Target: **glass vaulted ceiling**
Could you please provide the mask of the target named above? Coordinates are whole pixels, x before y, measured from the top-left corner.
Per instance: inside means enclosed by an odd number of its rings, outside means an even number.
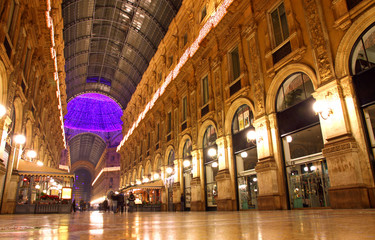
[[[62,6],[63,11],[65,48],[64,53],[66,61],[65,69],[66,73],[67,94],[69,99],[85,92],[99,92],[110,96],[115,99],[125,108],[149,63],[166,32],[171,21],[176,14],[183,0],[64,0]]]
[[[64,30],[63,30],[65,46],[64,50],[67,94],[69,100],[68,107],[68,113],[65,117],[66,129],[72,164],[79,160],[89,160],[95,165],[102,154],[107,144],[112,145],[122,139],[120,130],[114,131],[120,121],[121,125],[120,115],[113,119],[116,114],[106,114],[88,109],[102,99],[100,96],[85,98],[87,93],[98,93],[106,95],[120,104],[122,109],[126,107],[151,59],[154,55],[170,24],[181,5],[182,0],[64,0],[62,4],[62,11],[64,23]],[[112,108],[116,109],[115,105],[111,104]]]

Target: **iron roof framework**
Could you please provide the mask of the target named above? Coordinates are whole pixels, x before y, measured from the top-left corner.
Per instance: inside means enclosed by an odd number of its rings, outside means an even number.
[[[167,31],[170,23],[175,16],[183,0],[64,0],[62,6],[64,25],[64,36],[65,46],[64,53],[66,61],[66,79],[68,100],[84,92],[98,92],[113,97],[125,108],[148,66],[149,62],[154,55],[160,42]],[[97,79],[96,83],[93,79]]]

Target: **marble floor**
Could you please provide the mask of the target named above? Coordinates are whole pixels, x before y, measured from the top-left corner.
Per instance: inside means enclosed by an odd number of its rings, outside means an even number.
[[[264,240],[285,239],[315,239],[337,239],[341,240],[348,239],[375,239],[375,209],[363,209],[361,210],[311,210],[224,212],[157,212],[151,213],[143,212],[118,214],[97,212],[78,212],[69,214],[31,215],[0,215],[0,239],[109,239],[166,240],[183,239],[194,240],[211,239],[216,240],[227,239],[231,240],[244,239],[260,239]]]

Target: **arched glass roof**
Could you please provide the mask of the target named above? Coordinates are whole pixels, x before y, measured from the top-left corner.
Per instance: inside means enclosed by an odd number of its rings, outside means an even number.
[[[64,52],[66,63],[65,69],[66,73],[67,94],[69,99],[84,92],[101,92],[113,97],[125,108],[150,61],[167,31],[170,23],[175,16],[181,5],[182,0],[96,0],[64,0],[62,4],[62,11],[64,23],[64,28],[63,32],[65,45]]]
[[[108,97],[101,94],[95,93],[87,93],[78,96],[73,99],[69,102],[67,107],[68,111],[65,117],[65,127],[71,129],[76,129],[90,131],[99,131],[108,132],[117,131],[122,129],[122,123],[121,119],[122,115],[122,110],[120,106],[112,99]]]

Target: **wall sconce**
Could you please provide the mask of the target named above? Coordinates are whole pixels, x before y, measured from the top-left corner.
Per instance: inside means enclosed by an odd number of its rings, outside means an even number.
[[[248,131],[247,136],[247,142],[250,142],[248,143],[253,142],[251,143],[255,144],[257,139],[257,135],[256,131],[252,129],[253,130]],[[256,142],[261,143],[259,142],[263,141],[263,139],[260,135],[258,138],[258,141]]]
[[[211,157],[215,157],[217,154],[217,150],[214,148],[210,148],[208,151],[208,156]]]
[[[160,177],[159,173],[155,173],[154,175],[154,179],[159,179]]]
[[[329,107],[329,105],[326,101],[318,100],[313,104],[313,110],[314,110],[316,114],[318,114],[325,120],[326,120],[333,114],[333,110]]]
[[[187,159],[183,161],[183,167],[186,168],[187,168],[191,166],[191,164],[190,160],[187,160]]]
[[[166,171],[168,174],[172,174],[173,170],[173,168],[172,167],[168,167],[166,170]]]

